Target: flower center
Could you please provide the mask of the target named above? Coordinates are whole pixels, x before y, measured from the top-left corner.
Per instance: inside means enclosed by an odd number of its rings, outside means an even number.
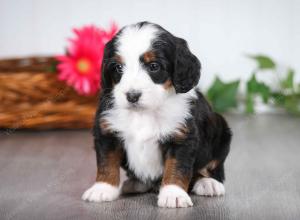
[[[82,74],[85,74],[89,72],[91,67],[91,64],[89,60],[84,58],[82,58],[78,60],[76,64],[76,67],[78,71]]]

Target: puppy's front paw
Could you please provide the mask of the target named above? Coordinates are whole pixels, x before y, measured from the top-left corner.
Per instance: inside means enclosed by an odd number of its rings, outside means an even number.
[[[94,185],[87,190],[86,190],[82,196],[82,199],[88,201],[93,202],[97,202],[112,201],[118,198],[119,194],[120,194],[120,190],[118,187],[111,185],[107,183],[101,182],[96,182]]]
[[[200,178],[195,184],[192,191],[196,194],[198,195],[207,196],[220,196],[225,194],[225,189],[224,185],[220,182],[212,178]]]
[[[158,197],[158,205],[159,207],[176,208],[193,206],[193,204],[190,197],[189,196],[183,189],[178,186],[174,185],[166,185],[161,188]]]

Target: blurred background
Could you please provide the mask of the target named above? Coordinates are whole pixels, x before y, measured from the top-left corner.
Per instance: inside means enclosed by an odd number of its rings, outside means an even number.
[[[103,219],[199,219],[300,219],[300,171],[299,167],[300,141],[300,0],[292,0],[158,0],[0,0],[0,208],[0,219]],[[192,52],[200,59],[203,68],[200,85],[202,91],[216,111],[224,115],[233,131],[233,140],[230,153],[226,163],[226,196],[218,198],[192,196],[195,208],[176,210],[156,209],[157,195],[151,193],[140,196],[122,197],[115,202],[102,204],[88,204],[80,200],[82,193],[95,181],[96,163],[91,131],[100,85],[100,68],[104,45],[122,26],[146,20],[159,24],[175,35],[186,39]]]
[[[71,28],[91,24],[106,27],[114,20],[120,27],[129,24],[145,20],[160,24],[175,35],[185,38],[188,42],[192,51],[199,57],[203,65],[203,72],[201,84],[205,89],[212,82],[216,73],[226,80],[240,79],[244,80],[248,78],[255,64],[247,59],[246,54],[264,54],[270,56],[282,66],[292,66],[295,70],[300,71],[300,64],[299,60],[300,54],[300,2],[296,0],[248,0],[244,1],[236,0],[194,0],[184,1],[168,0],[162,1],[158,0],[146,1],[136,0],[116,1],[90,0],[86,1],[74,0],[0,0],[0,25],[1,29],[0,40],[0,58],[33,55],[49,55],[63,53],[66,45],[66,38],[72,36]]]
[[[95,109],[96,95],[99,89],[100,63],[104,45],[115,33],[117,29],[126,25],[146,20],[159,24],[175,35],[186,39],[192,51],[202,62],[202,76],[200,80],[201,89],[217,112],[235,112],[249,114],[267,112],[285,112],[300,116],[300,24],[300,2],[296,0],[250,0],[246,1],[232,0],[225,1],[215,0],[193,0],[187,1],[161,0],[143,1],[139,0],[115,1],[92,0],[86,1],[76,0],[0,0],[0,73],[0,100],[3,104],[0,110],[0,128],[25,128],[90,127]],[[94,51],[99,57],[94,57],[84,54],[72,54],[73,47],[79,47],[78,51]],[[81,48],[84,37],[91,43],[85,49]],[[88,72],[92,65],[97,66],[98,72]],[[98,43],[94,44],[93,36],[98,36]],[[93,80],[87,80],[87,75],[93,75]]]

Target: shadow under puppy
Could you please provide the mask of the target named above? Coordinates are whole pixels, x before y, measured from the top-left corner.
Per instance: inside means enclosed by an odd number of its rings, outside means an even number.
[[[224,162],[229,151],[231,138],[231,132],[224,118],[213,111],[203,96],[196,87],[200,77],[200,63],[196,56],[191,53],[185,40],[174,36],[159,25],[146,22],[142,22],[122,28],[114,38],[106,44],[102,66],[102,89],[94,126],[94,140],[98,167],[96,183],[83,194],[82,198],[88,201],[99,202],[116,200],[122,192],[145,192],[155,189],[159,189],[158,200],[158,206],[171,208],[180,207],[188,207],[193,205],[188,192],[192,192],[197,195],[210,196],[219,196],[225,193],[224,184]],[[121,166],[126,172],[126,176],[120,174]]]

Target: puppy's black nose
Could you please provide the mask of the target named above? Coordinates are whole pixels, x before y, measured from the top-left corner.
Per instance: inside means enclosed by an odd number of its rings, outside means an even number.
[[[127,98],[128,102],[134,103],[138,102],[139,98],[141,97],[142,93],[137,91],[130,91],[126,93]]]

